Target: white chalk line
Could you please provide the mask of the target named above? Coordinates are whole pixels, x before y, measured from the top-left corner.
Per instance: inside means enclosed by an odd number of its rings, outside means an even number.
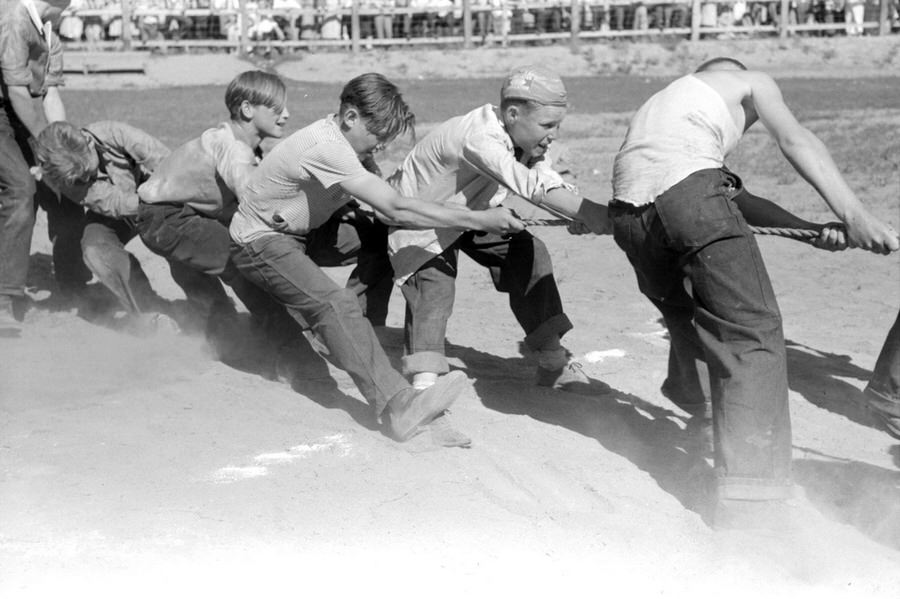
[[[276,465],[288,465],[297,461],[305,459],[315,454],[330,452],[340,457],[348,456],[352,450],[352,445],[343,433],[328,436],[317,442],[306,444],[296,445],[284,451],[263,453],[251,458],[255,465],[239,466],[230,465],[217,469],[211,476],[211,480],[216,483],[230,483],[269,475],[269,466]]]

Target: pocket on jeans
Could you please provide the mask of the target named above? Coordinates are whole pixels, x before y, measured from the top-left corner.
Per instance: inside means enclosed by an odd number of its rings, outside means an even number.
[[[743,220],[730,200],[719,194],[703,197],[667,197],[663,194],[656,202],[658,213],[668,237],[675,248],[692,249],[703,247],[717,240],[743,236],[749,232]]]

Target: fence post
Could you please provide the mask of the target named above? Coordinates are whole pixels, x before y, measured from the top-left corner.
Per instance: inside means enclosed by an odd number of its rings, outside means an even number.
[[[131,19],[132,15],[131,4],[131,0],[122,0],[121,9],[122,7],[122,35],[123,49],[127,51],[131,49],[132,44],[131,27]]]
[[[239,14],[240,32],[239,47],[238,52],[241,57],[246,57],[249,40],[248,27],[249,29],[249,21],[246,8],[246,0],[239,0],[238,6]]]
[[[883,36],[890,34],[890,4],[891,0],[880,0],[879,19],[879,25],[878,34]]]
[[[701,0],[692,0],[691,19],[691,26],[690,41],[698,41],[700,38],[701,5]]]
[[[577,51],[579,39],[581,16],[581,4],[580,0],[571,0],[571,14],[570,19],[571,29],[570,45],[572,52]]]
[[[780,5],[780,15],[778,28],[779,32],[779,39],[787,39],[789,32],[789,20],[790,0],[781,0]]]
[[[359,6],[360,0],[352,0],[351,13],[351,52],[354,54],[358,54],[360,50],[360,23]]]
[[[463,45],[464,49],[470,49],[472,46],[472,31],[473,27],[471,5],[471,0],[462,0],[463,18],[463,31],[464,43]]]

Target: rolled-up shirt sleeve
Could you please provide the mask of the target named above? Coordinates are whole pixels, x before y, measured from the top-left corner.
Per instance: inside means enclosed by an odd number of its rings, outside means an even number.
[[[559,187],[571,188],[558,173],[545,166],[528,167],[518,162],[505,140],[495,135],[487,133],[471,136],[465,143],[462,153],[462,159],[468,166],[519,196],[537,205],[542,204],[548,192]]]
[[[63,72],[64,68],[63,57],[63,49],[59,37],[54,33],[51,40],[51,44],[49,52],[49,61],[47,73],[45,81],[45,86],[60,86],[64,85],[64,79]]]

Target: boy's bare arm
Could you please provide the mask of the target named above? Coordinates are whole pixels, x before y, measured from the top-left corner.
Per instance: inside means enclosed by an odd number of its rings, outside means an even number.
[[[400,196],[388,183],[370,172],[341,184],[344,191],[373,208],[391,224],[407,228],[449,228],[461,230],[478,230],[498,234],[508,234],[523,230],[524,226],[507,208],[494,208],[487,210],[472,211],[455,206],[448,206]]]
[[[42,101],[38,98],[32,97],[27,86],[13,85],[7,88],[7,96],[14,112],[32,137],[36,137],[48,124]]]
[[[57,86],[52,86],[47,88],[47,92],[43,99],[43,110],[48,123],[67,120],[65,108]]]
[[[746,73],[750,85],[753,103],[759,118],[772,135],[785,156],[799,174],[813,186],[840,220],[846,225],[851,245],[879,253],[887,253],[900,249],[900,240],[893,228],[877,219],[864,207],[844,179],[829,152],[821,140],[799,122],[784,103],[780,89],[771,77],[761,73]]]

